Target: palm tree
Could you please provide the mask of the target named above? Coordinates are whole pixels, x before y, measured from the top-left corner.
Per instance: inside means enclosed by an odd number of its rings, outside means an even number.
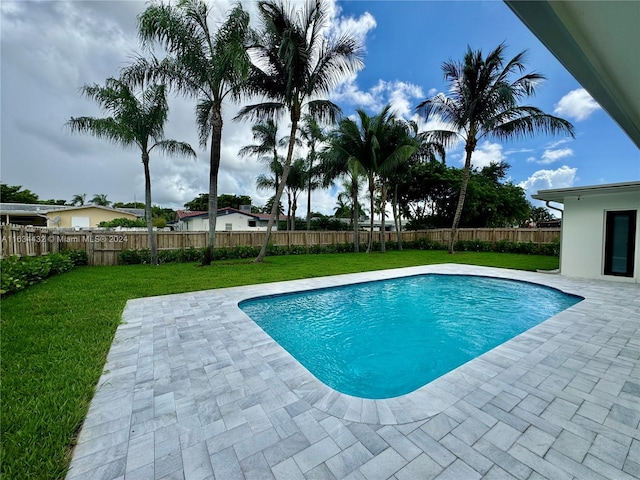
[[[450,61],[444,63],[442,67],[445,78],[449,85],[450,96],[439,94],[423,101],[415,109],[428,120],[433,115],[439,115],[451,128],[430,131],[432,138],[448,147],[460,138],[465,142],[465,161],[461,189],[453,222],[448,253],[452,253],[464,204],[471,166],[471,159],[479,140],[488,137],[506,140],[533,136],[537,132],[548,134],[567,134],[574,138],[574,130],[572,124],[564,119],[547,114],[535,107],[519,105],[520,100],[534,94],[536,85],[546,77],[537,73],[524,73],[525,50],[506,62],[504,56],[506,45],[502,43],[484,58],[481,50],[473,51],[469,46],[462,62]],[[514,80],[509,79],[513,75],[517,75]]]
[[[382,117],[378,135],[378,151],[376,155],[377,162],[376,171],[381,187],[381,252],[385,251],[386,236],[385,232],[386,208],[388,186],[392,184],[392,178],[418,149],[419,145],[417,140],[412,133],[412,125],[400,119],[392,117]],[[393,217],[398,228],[397,218]]]
[[[249,26],[249,16],[239,4],[235,6],[214,34],[209,28],[208,19],[210,8],[203,0],[181,0],[176,4],[152,3],[138,18],[139,36],[144,45],[150,46],[155,42],[160,43],[170,55],[160,61],[154,57],[149,60],[140,57],[129,70],[132,79],[139,82],[145,79],[161,80],[181,93],[197,99],[196,115],[199,132],[200,146],[205,147],[210,136],[209,215],[209,239],[202,264],[210,264],[215,243],[218,191],[217,185],[221,156],[221,142],[223,125],[222,106],[226,99],[238,100],[249,72],[250,60],[246,50],[251,33]]]
[[[410,167],[412,162],[432,161],[436,161],[439,156],[444,164],[445,158],[445,149],[441,144],[431,141],[425,132],[419,132],[419,128],[417,122],[411,120],[404,123],[405,132],[402,135],[407,137],[402,140],[408,142],[413,142],[415,146],[415,150],[410,157],[394,166],[386,175],[389,187],[394,191],[391,200],[392,212],[396,234],[398,249],[402,250],[400,207],[398,199],[398,191],[401,184],[411,181]]]
[[[321,169],[314,163],[318,158],[317,147],[326,141],[327,137],[318,123],[311,115],[307,114],[302,117],[303,122],[299,129],[300,135],[309,150],[307,158],[307,213],[306,218],[307,226],[307,230],[310,230],[311,214],[311,197],[312,191],[320,186]]]
[[[135,146],[140,149],[145,179],[145,210],[151,253],[151,264],[157,265],[157,249],[153,231],[151,197],[151,182],[149,164],[151,151],[156,147],[167,154],[180,154],[195,158],[196,154],[188,143],[164,139],[164,128],[168,115],[168,106],[166,96],[166,89],[164,85],[151,85],[137,96],[128,84],[119,79],[108,78],[105,85],[85,85],[81,90],[87,97],[94,100],[104,109],[112,113],[111,117],[103,118],[85,117],[71,118],[67,124],[72,132],[87,133],[120,144],[126,148]],[[95,195],[91,202],[97,205],[107,205],[111,203],[106,199],[106,195]]]
[[[243,147],[239,152],[239,155],[244,157],[249,156],[256,156],[259,160],[267,165],[269,169],[274,175],[274,183],[268,187],[264,186],[259,188],[274,188],[277,192],[279,185],[282,172],[282,157],[279,155],[278,148],[285,145],[286,139],[284,138],[278,139],[278,124],[272,119],[267,119],[266,121],[257,123],[252,128],[253,140],[257,143]],[[279,222],[279,213],[276,213],[276,226]]]
[[[77,205],[82,206],[85,204],[86,198],[86,194],[76,194],[72,197],[71,202],[72,205]]]
[[[370,188],[372,179],[366,166],[375,163],[370,158],[374,153],[371,123],[372,119],[362,110],[356,110],[360,120],[359,124],[350,118],[345,118],[340,121],[337,129],[330,134],[327,148],[323,153],[325,160],[325,170],[328,178],[335,178],[339,173],[348,177],[348,188],[352,198],[352,205],[358,205],[358,194],[360,186],[360,179],[365,176],[370,180]],[[359,220],[358,213],[354,207],[352,220],[354,227],[354,250],[359,252]],[[371,215],[369,240],[367,252],[371,250],[373,223],[373,215]]]
[[[287,175],[286,187],[288,202],[288,230],[295,231],[295,217],[297,209],[297,202],[299,194],[307,187],[307,177],[308,173],[306,169],[306,163],[304,159],[299,158],[292,163],[290,169],[288,177]]]
[[[297,11],[276,0],[258,1],[258,8],[261,14],[262,30],[259,36],[261,43],[253,46],[250,50],[255,61],[252,65],[248,90],[248,94],[266,97],[270,101],[244,107],[235,118],[252,118],[260,120],[271,118],[288,111],[291,124],[288,148],[281,181],[276,194],[264,241],[256,262],[261,262],[265,256],[273,224],[292,161],[298,125],[304,109],[317,120],[328,120],[333,122],[340,113],[340,107],[324,98],[343,78],[361,67],[361,48],[355,39],[347,35],[331,40],[324,36],[328,20],[328,9],[323,0],[307,0],[303,8]]]
[[[351,194],[347,191],[343,191],[338,194],[335,208],[334,209],[334,217],[339,218],[352,218],[351,199]]]
[[[330,141],[330,150],[334,158],[332,162],[343,165],[343,172],[351,161],[352,165],[348,169],[363,173],[367,176],[370,204],[370,230],[367,254],[372,250],[374,222],[376,179],[392,172],[400,162],[405,161],[416,149],[415,143],[408,134],[403,122],[396,120],[390,110],[390,105],[386,105],[378,115],[370,116],[362,109],[358,109],[359,124],[349,118],[343,119]],[[382,205],[386,205],[386,182],[382,182]],[[382,220],[382,248],[384,252],[384,214]]]
[[[94,205],[108,207],[112,202],[107,199],[107,194],[94,194],[93,198],[89,201]],[[77,119],[71,118],[71,122],[79,120],[83,118],[82,116],[81,118]],[[90,133],[96,136],[101,136],[94,133]],[[70,125],[68,125],[72,128],[74,127]]]
[[[300,193],[306,187],[306,177],[307,173],[305,167],[305,161],[302,159],[297,159],[292,163],[285,187],[287,194],[288,201],[287,220],[287,230],[295,230],[295,213],[297,209],[297,200]],[[263,190],[269,190],[275,187],[277,180],[277,174],[272,171],[273,175],[262,174],[257,177],[256,182],[257,188]],[[278,163],[277,166],[280,167],[279,174],[281,174],[281,169],[282,165]]]

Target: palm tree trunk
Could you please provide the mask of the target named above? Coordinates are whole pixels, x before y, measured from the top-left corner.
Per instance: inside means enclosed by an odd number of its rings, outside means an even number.
[[[292,211],[292,205],[291,194],[289,191],[287,194],[288,207],[287,212],[287,231],[291,231],[292,229],[291,219]]]
[[[354,250],[357,254],[359,251],[359,222],[358,199],[358,193],[357,182],[355,178],[352,181],[352,225],[354,229]]]
[[[382,192],[381,213],[381,226],[380,230],[381,234],[381,251],[382,253],[386,252],[386,231],[385,212],[387,189],[386,184],[383,178]]]
[[[277,193],[277,189],[278,191],[280,181],[278,171],[278,167],[277,163],[278,163],[277,147],[274,147],[274,169],[273,167],[275,182],[275,188]],[[275,223],[276,227],[276,230],[279,230],[279,219],[280,213],[278,208],[276,215],[276,219]]]
[[[451,237],[449,243],[449,253],[454,254],[454,242],[455,244],[459,224],[466,196],[466,192],[470,175],[471,163],[471,159],[473,148],[467,146],[466,151],[466,156],[460,193],[451,230]]]
[[[258,255],[254,261],[256,263],[261,263],[266,255],[266,251],[268,246],[274,222],[278,214],[278,209],[287,179],[293,155],[295,140],[295,135],[299,118],[299,114],[297,115],[292,115],[292,121],[290,137],[287,154],[280,184],[277,188],[268,223],[264,242]]]
[[[147,223],[147,229],[149,237],[149,241],[151,256],[151,265],[156,265],[158,264],[156,240],[153,228],[151,197],[151,184],[149,164],[149,154],[145,151],[142,155],[142,161],[144,169],[145,183],[145,215]]]
[[[311,173],[309,173],[308,186],[307,207],[307,213],[306,224],[307,222],[306,228],[308,232],[310,230],[311,210],[311,185],[312,181],[311,177]]]
[[[215,236],[217,215],[218,197],[217,193],[218,189],[217,181],[220,164],[221,148],[221,141],[223,122],[220,109],[218,108],[213,112],[212,127],[212,140],[210,152],[210,163],[209,196],[208,206],[209,214],[209,239],[201,265],[210,265],[213,258],[213,253],[215,245]]]
[[[397,200],[398,194],[398,184],[396,184],[394,188],[394,193],[392,203],[392,207],[394,219],[394,224],[396,231],[398,250],[402,250],[402,241],[401,226],[401,222],[399,216],[399,208]]]
[[[291,225],[291,231],[295,231],[296,226],[295,223],[296,214],[297,206],[297,194],[293,196],[292,209],[291,207],[292,212]]]
[[[374,224],[374,189],[375,189],[373,177],[370,177],[369,180],[370,205],[370,228],[368,245],[366,253],[370,253],[372,249],[373,240]]]

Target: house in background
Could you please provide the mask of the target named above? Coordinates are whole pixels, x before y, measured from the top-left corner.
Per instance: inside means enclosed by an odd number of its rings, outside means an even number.
[[[564,204],[561,232],[560,273],[566,276],[623,281],[640,283],[640,244],[638,233],[640,222],[640,181],[620,183],[544,190],[540,190],[533,198],[547,202],[555,202]]]
[[[95,228],[101,221],[108,221],[118,218],[126,218],[133,219],[144,218],[144,210],[129,208],[117,209],[92,205],[79,206],[11,203],[0,203],[0,218],[2,223],[6,224],[23,225],[54,228]]]
[[[64,206],[54,205],[31,204],[15,203],[0,203],[0,215],[1,223],[5,224],[22,225],[26,225],[43,227],[47,227],[47,218],[46,213],[50,211],[68,208]]]
[[[217,210],[216,231],[266,231],[270,214],[261,214],[251,213],[250,209],[242,210],[227,207]],[[187,211],[177,210],[178,221],[176,227],[177,231],[208,231],[209,227],[209,219],[208,212],[204,211]],[[280,219],[285,220],[287,216],[281,216]],[[277,230],[277,226],[274,223],[273,230]]]
[[[47,226],[51,228],[95,228],[102,222],[107,222],[119,218],[126,218],[132,220],[144,218],[144,210],[140,209],[117,209],[94,205],[87,205],[83,206],[67,207],[46,212]]]

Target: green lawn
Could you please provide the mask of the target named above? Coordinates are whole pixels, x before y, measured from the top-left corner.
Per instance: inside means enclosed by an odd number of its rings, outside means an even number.
[[[143,265],[108,267],[82,267],[3,299],[1,306],[1,362],[0,366],[1,392],[1,440],[0,477],[10,479],[63,479],[70,460],[73,443],[87,410],[102,369],[123,309],[127,300],[133,298],[260,283],[437,263],[460,263],[526,270],[558,268],[558,257],[511,254],[466,252],[450,255],[443,251],[407,250],[368,254],[333,254],[268,257],[262,265],[246,261],[215,262],[211,267],[201,267],[190,264],[168,264],[157,267]]]

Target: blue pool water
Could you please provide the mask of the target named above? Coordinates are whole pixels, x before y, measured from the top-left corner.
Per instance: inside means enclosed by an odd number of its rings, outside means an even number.
[[[395,397],[411,392],[580,301],[580,297],[572,296],[551,288],[529,283],[485,277],[452,275],[427,274],[422,275],[250,299],[240,303],[240,308],[322,382],[343,393],[365,398],[378,399]]]

